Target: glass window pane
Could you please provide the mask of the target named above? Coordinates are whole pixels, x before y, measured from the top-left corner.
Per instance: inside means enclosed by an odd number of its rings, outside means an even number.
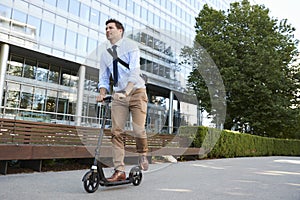
[[[49,69],[49,65],[46,63],[39,63],[37,69],[36,76],[36,80],[41,81],[47,82],[48,78]]]
[[[30,25],[35,27],[35,35],[39,35],[40,26],[41,20],[37,18],[30,15],[28,15],[28,18],[27,23]]]
[[[99,11],[92,8],[91,7],[90,19],[91,23],[97,24],[98,25],[99,24],[99,20],[100,12]]]
[[[22,85],[21,92],[21,97],[20,108],[25,109],[30,109],[32,108],[33,100],[33,87],[24,85]]]
[[[63,10],[67,11],[68,9],[69,0],[57,0],[57,7]]]
[[[70,0],[70,5],[72,6],[69,6],[69,11],[70,13],[75,15],[78,16],[79,12],[79,5],[80,5],[78,0]]]
[[[49,76],[49,82],[52,83],[57,83],[58,85],[59,81],[59,72],[60,68],[57,66],[52,66],[50,67]]]
[[[61,84],[65,86],[69,86],[70,84],[70,71],[65,69],[62,69],[62,79]]]
[[[11,14],[11,8],[8,7],[2,4],[0,4],[0,16],[1,16],[5,17],[10,18]]]
[[[20,84],[10,83],[8,83],[7,86],[7,94],[6,107],[13,108],[17,108],[19,107],[20,91]],[[17,111],[15,110],[11,111],[10,112],[10,113],[14,113]]]
[[[159,75],[159,68],[157,63],[153,63],[153,74]]]
[[[75,32],[68,30],[67,29],[66,44],[67,48],[70,48],[75,49],[76,47],[76,40],[77,34]]]
[[[71,75],[70,78],[70,87],[77,87],[79,78],[77,76]]]
[[[66,32],[65,28],[61,27],[57,25],[55,25],[54,33],[54,37],[53,41],[56,43],[62,45],[60,46],[64,46],[65,42],[65,32]]]
[[[89,54],[95,51],[97,47],[98,43],[97,40],[90,38],[88,38],[88,52]]]
[[[19,57],[14,55],[12,56],[10,61],[8,61],[7,74],[10,75],[17,76],[21,76],[22,74],[24,59],[23,57]]]
[[[25,61],[24,68],[23,77],[28,78],[35,79],[36,71],[36,64],[37,64],[35,60],[27,59]]]
[[[54,25],[53,24],[46,21],[42,21],[41,30],[40,36],[43,40],[43,41],[47,42],[51,42],[52,41],[53,29]]]
[[[17,21],[19,22],[26,23],[26,13],[19,11],[15,9],[14,8],[13,13],[12,19]]]
[[[141,8],[141,18],[147,21],[147,13],[148,13],[146,8],[142,7]]]
[[[83,3],[81,3],[80,6],[80,17],[81,19],[89,21],[90,11],[90,7],[89,7]]]
[[[134,5],[132,0],[127,0],[126,10],[127,10],[132,13],[134,12]]]
[[[138,6],[138,4],[134,2],[134,13],[136,16],[140,16],[140,10],[141,8],[139,4]]]
[[[62,113],[61,115],[57,115],[57,119],[60,120],[66,120],[68,116],[64,115],[68,113],[68,93],[64,92],[59,92],[58,105],[57,113],[58,111],[58,113]]]
[[[56,0],[44,0],[44,2],[49,4],[53,6],[56,6]]]
[[[33,109],[34,110],[38,110],[42,111],[44,110],[45,96],[45,91],[46,93],[45,89],[39,88],[35,88],[34,93]]]
[[[47,90],[47,97],[46,102],[47,100],[46,105],[46,111],[51,112],[55,112],[56,110],[56,105],[57,95],[57,91],[51,90]]]
[[[78,33],[78,38],[77,49],[81,51],[86,52],[87,48],[87,36],[79,34]]]

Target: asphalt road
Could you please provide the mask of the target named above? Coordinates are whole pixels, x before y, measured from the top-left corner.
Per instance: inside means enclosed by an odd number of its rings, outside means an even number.
[[[35,199],[44,200],[87,200],[91,199],[104,200],[113,200],[117,199],[124,200],[140,199],[147,200],[256,200],[300,200],[300,157],[254,157],[252,158],[242,158],[224,159],[204,160],[174,163],[169,163],[151,164],[149,171],[143,173],[143,180],[139,186],[127,185],[112,187],[100,187],[95,193],[89,194],[85,192],[81,179],[84,174],[87,170],[70,171],[60,172],[39,172],[27,174],[0,175],[0,200],[31,200]],[[110,176],[110,169],[106,169],[105,173]],[[127,166],[128,171],[132,166]]]

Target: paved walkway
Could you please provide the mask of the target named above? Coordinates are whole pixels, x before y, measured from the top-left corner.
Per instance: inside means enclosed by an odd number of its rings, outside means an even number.
[[[81,179],[84,174],[87,170],[70,171],[62,172],[47,172],[26,174],[0,175],[0,200],[30,200],[34,199],[45,200],[84,200],[94,199],[113,200],[117,199],[126,200],[138,199],[149,200],[158,200],[162,199],[173,200],[300,200],[300,157],[254,157],[252,158],[242,158],[224,159],[204,160],[185,162],[181,162],[173,164],[168,163],[156,164],[151,164],[149,171],[143,173],[144,176],[141,185],[137,186],[130,185],[126,185],[114,187],[100,187],[95,193],[89,194],[85,192]],[[106,169],[105,173],[110,174],[109,169]],[[129,171],[131,166],[127,166]]]

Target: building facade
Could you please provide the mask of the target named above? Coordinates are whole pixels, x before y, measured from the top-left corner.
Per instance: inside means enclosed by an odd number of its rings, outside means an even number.
[[[191,70],[190,66],[179,65],[181,48],[187,45],[191,45],[195,34],[194,28],[195,18],[205,3],[217,9],[227,10],[231,1],[223,0],[100,0],[1,0],[0,5],[0,101],[1,117],[52,123],[69,124],[81,126],[99,126],[99,109],[96,102],[99,67],[99,60],[105,41],[105,21],[111,17],[120,20],[125,26],[125,35],[138,43],[141,53],[141,69],[148,77],[147,91],[149,98],[149,105],[147,121],[147,129],[157,132],[176,133],[177,128],[181,125],[201,125],[201,115],[198,111],[197,103],[186,96],[187,86],[186,88],[187,78]]]

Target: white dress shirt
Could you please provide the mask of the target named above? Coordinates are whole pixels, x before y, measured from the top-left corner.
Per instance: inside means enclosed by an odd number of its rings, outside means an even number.
[[[128,82],[132,82],[134,85],[134,89],[141,88],[145,88],[145,84],[144,80],[140,77],[140,52],[138,47],[135,42],[127,38],[123,38],[116,43],[117,47],[116,52],[117,50],[118,57],[124,61],[124,62],[129,64],[129,69],[125,67],[125,66],[118,62],[118,69],[119,77],[117,85],[113,87],[113,91],[122,91],[127,87]],[[113,58],[111,54],[106,50],[104,50],[101,56],[100,64],[99,81],[98,88],[106,88],[110,92],[110,74],[113,73]],[[106,43],[105,49],[111,48],[113,46],[109,43]]]

